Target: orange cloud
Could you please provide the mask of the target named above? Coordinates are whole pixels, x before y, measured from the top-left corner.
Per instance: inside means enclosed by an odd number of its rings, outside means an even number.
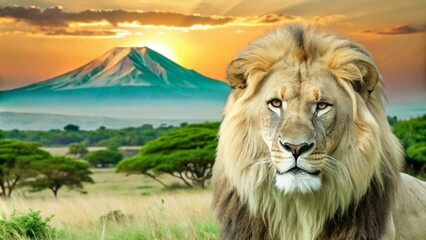
[[[409,25],[397,25],[397,26],[389,28],[387,28],[383,30],[376,31],[368,30],[363,31],[363,33],[368,33],[384,35],[395,35],[408,34],[421,33],[426,32],[426,25],[418,27]]]
[[[64,12],[61,7],[55,7],[43,9],[36,7],[27,8],[16,6],[7,6],[9,7],[0,8],[0,17],[5,18],[12,18],[18,21],[23,21],[36,26],[66,27],[73,22],[81,22],[85,23],[106,21],[116,26],[118,23],[125,22],[137,22],[142,25],[161,25],[175,27],[189,27],[197,24],[208,25],[222,25],[233,21],[233,17],[207,17],[196,15],[186,15],[177,13],[165,12],[147,12],[116,10],[101,10],[97,11],[93,10],[88,10],[76,13]]]
[[[347,18],[343,15],[329,15],[327,16],[316,16],[313,18],[313,22],[319,24],[325,24],[335,22]]]
[[[103,30],[98,31],[88,30],[74,30],[58,29],[48,30],[50,29],[47,30],[43,33],[48,36],[54,36],[58,35],[65,36],[114,36],[119,35],[119,32],[115,31]]]
[[[101,36],[116,34],[112,31],[108,31],[113,27],[148,27],[157,26],[175,28],[192,28],[197,29],[205,27],[209,28],[234,25],[251,26],[273,24],[278,24],[286,22],[300,20],[300,18],[283,14],[268,14],[260,16],[237,17],[227,16],[211,16],[191,15],[169,12],[150,12],[136,11],[114,10],[88,10],[76,13],[63,11],[62,7],[57,6],[44,9],[36,7],[31,7],[27,8],[18,6],[9,6],[4,8],[0,7],[0,19],[6,19],[10,22],[11,19],[15,22],[25,23],[31,26],[39,28],[41,33],[47,35],[68,35],[81,36],[85,35],[92,36],[98,34]],[[75,28],[86,28],[79,31]]]

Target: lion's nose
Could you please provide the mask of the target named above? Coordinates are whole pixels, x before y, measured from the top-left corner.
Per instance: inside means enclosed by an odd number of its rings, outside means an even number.
[[[296,160],[301,154],[310,150],[314,145],[314,143],[309,144],[307,143],[298,144],[298,145],[293,144],[286,142],[282,143],[280,140],[280,144],[284,147],[285,150],[290,151]]]

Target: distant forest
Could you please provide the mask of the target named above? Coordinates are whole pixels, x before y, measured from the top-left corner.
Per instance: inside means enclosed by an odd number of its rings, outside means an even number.
[[[83,143],[88,146],[102,146],[106,147],[113,146],[117,147],[124,146],[142,146],[146,143],[159,137],[174,129],[187,125],[187,123],[183,123],[178,126],[173,126],[162,124],[158,128],[154,128],[151,124],[145,124],[139,127],[131,127],[120,129],[109,129],[101,125],[97,130],[80,130],[78,125],[70,124],[64,126],[63,130],[55,129],[47,131],[25,130],[20,130],[16,129],[8,131],[4,131],[0,130],[0,138],[4,138],[15,139],[28,142],[37,142],[46,147],[65,147],[72,143]]]

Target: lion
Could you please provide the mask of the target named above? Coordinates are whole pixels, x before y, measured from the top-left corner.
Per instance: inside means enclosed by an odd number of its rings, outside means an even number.
[[[213,174],[213,209],[220,223],[221,239],[283,239],[287,240],[336,239],[426,239],[426,183],[400,172],[403,166],[403,150],[397,138],[393,135],[384,110],[384,84],[376,63],[365,47],[342,36],[321,32],[315,27],[298,24],[291,24],[275,29],[250,44],[235,57],[227,67],[226,74],[227,81],[233,89],[228,97],[219,134],[219,140]]]

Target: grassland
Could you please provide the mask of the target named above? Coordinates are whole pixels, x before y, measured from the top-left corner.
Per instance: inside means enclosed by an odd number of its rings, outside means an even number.
[[[5,200],[0,200],[0,212],[8,216],[14,211],[28,211],[28,209],[40,210],[43,217],[54,216],[51,221],[51,225],[57,229],[56,233],[52,235],[52,239],[129,239],[217,239],[218,233],[217,225],[211,211],[211,190],[191,189],[179,187],[174,179],[165,176],[162,180],[176,187],[165,189],[149,178],[138,175],[126,176],[122,174],[116,174],[114,169],[93,169],[94,184],[85,185],[86,194],[61,188],[57,201],[50,191],[31,193],[24,189],[18,189],[13,195],[11,199]],[[107,220],[101,217],[114,212],[118,215],[117,219]]]

